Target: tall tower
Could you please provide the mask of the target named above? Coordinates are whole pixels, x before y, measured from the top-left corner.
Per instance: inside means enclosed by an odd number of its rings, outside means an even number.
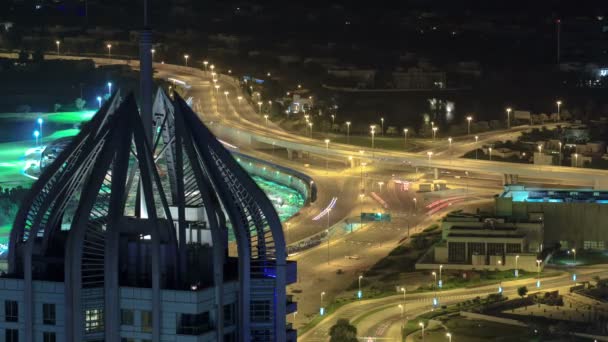
[[[140,33],[140,90],[140,97],[141,101],[140,106],[140,114],[142,118],[142,123],[150,144],[152,143],[153,118],[152,107],[153,86],[152,57],[152,33],[150,25],[148,0],[144,0],[143,13],[143,28]]]

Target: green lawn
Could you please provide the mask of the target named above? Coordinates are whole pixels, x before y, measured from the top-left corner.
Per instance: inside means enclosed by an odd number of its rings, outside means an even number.
[[[604,264],[608,264],[608,251],[580,250],[576,254],[576,265],[585,265]],[[568,253],[567,249],[554,254],[550,262],[551,263],[556,265],[565,266],[570,266],[574,265],[574,256],[572,252]]]
[[[534,333],[534,329],[485,321],[479,321],[469,320],[459,317],[449,319],[445,324],[452,337],[452,341],[465,341],[469,342],[488,341],[540,341],[541,337]],[[446,330],[441,328],[425,331],[425,341],[430,342],[443,342],[447,341]],[[419,340],[420,332],[415,333],[415,340]]]

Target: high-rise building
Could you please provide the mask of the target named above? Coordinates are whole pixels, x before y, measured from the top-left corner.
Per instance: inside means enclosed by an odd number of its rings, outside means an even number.
[[[9,251],[9,272],[0,278],[0,338],[5,341],[156,341],[296,341],[296,333],[286,325],[286,315],[296,308],[286,295],[286,285],[296,281],[296,264],[287,260],[281,223],[269,199],[179,96],[172,100],[159,90],[153,108],[154,134],[148,136],[132,94],[122,99],[116,93],[44,171],[21,206],[11,233]]]

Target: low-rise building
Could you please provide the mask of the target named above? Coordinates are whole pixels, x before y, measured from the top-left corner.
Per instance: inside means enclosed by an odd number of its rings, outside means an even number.
[[[434,247],[432,254],[427,256],[433,258],[431,264],[442,264],[445,269],[463,269],[467,270],[476,269],[518,269],[530,272],[537,271],[537,257],[542,248],[543,234],[543,221],[539,218],[523,221],[507,221],[503,218],[488,217],[476,215],[458,213],[446,216],[442,222],[442,242]],[[422,269],[429,261],[417,264],[417,268]]]

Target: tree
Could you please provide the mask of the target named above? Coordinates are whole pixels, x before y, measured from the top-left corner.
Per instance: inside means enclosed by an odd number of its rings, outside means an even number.
[[[335,325],[331,327],[329,332],[330,338],[330,342],[357,342],[357,328],[350,324],[350,322],[346,319],[339,319]]]
[[[523,287],[519,287],[517,291],[519,296],[523,298],[524,297],[525,297],[528,292],[528,290],[526,286],[521,286]]]
[[[77,98],[75,101],[75,105],[78,110],[83,110],[86,104],[86,102],[85,100],[81,98]]]

